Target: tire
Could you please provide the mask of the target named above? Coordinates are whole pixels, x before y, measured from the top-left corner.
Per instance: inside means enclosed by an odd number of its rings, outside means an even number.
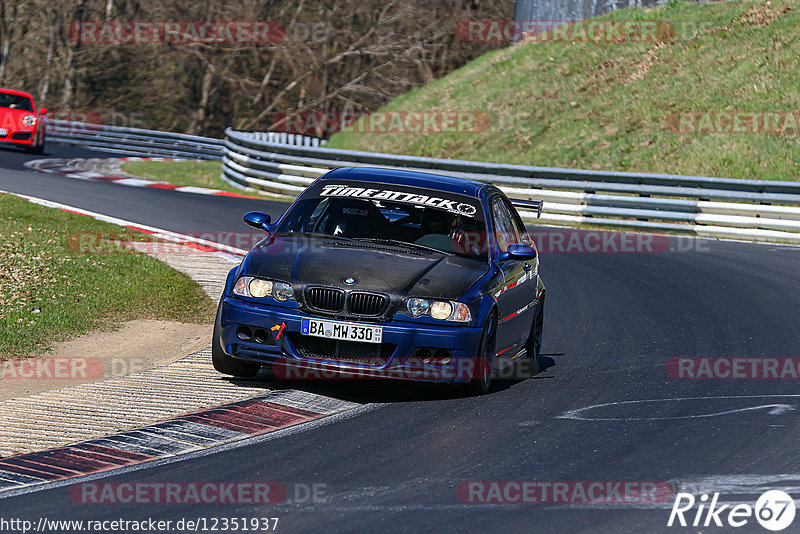
[[[476,363],[472,378],[469,384],[471,392],[476,395],[483,395],[488,393],[491,385],[495,362],[496,348],[496,339],[497,323],[493,312],[487,320],[482,336],[480,345],[476,355]]]
[[[27,147],[26,150],[29,154],[39,155],[43,154],[45,143],[44,138],[43,136],[40,144],[36,144],[30,147]]]
[[[543,293],[536,308],[536,313],[534,317],[530,335],[526,346],[527,352],[526,364],[528,367],[530,378],[541,372],[541,365],[540,361],[544,315],[545,293]]]
[[[212,357],[212,363],[215,370],[223,374],[248,378],[255,376],[261,368],[260,364],[238,360],[226,354],[223,349],[220,340],[221,318],[222,300],[220,300],[216,316],[212,337],[211,349]]]

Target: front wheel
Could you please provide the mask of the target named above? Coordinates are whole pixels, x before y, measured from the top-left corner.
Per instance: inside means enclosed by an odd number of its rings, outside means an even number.
[[[215,370],[223,374],[247,378],[255,376],[259,371],[261,367],[258,363],[247,362],[235,359],[225,353],[222,347],[220,338],[222,301],[221,299],[217,312],[212,337],[211,351],[212,359],[212,363]]]
[[[493,377],[496,346],[496,320],[493,313],[488,319],[483,332],[480,345],[476,356],[475,367],[472,378],[470,382],[470,388],[473,393],[477,395],[482,395],[488,393]]]
[[[45,139],[43,134],[40,143],[25,148],[28,153],[38,155],[43,154],[45,145]]]

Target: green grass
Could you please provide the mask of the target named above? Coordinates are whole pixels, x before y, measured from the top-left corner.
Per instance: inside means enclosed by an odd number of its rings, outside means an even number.
[[[123,164],[121,168],[124,172],[147,179],[166,182],[179,185],[203,187],[239,193],[246,193],[243,189],[231,185],[221,178],[222,168],[221,162],[215,161],[131,161]]]
[[[0,194],[0,324],[0,359],[37,355],[47,350],[53,343],[95,330],[111,328],[123,321],[138,319],[157,319],[196,323],[211,322],[215,306],[199,285],[186,276],[154,258],[120,247],[94,247],[94,243],[109,243],[113,240],[146,240],[145,235],[86,217],[36,205],[8,194]]]
[[[682,112],[800,110],[800,0],[730,1],[699,5],[673,1],[661,9],[625,9],[608,14],[600,19],[669,21],[675,34],[646,42],[601,43],[595,42],[527,42],[489,53],[441,79],[396,98],[380,111],[456,110],[486,112],[491,122],[488,131],[480,133],[378,134],[342,133],[334,135],[326,147],[532,165],[611,170],[655,172],[742,178],[796,180],[800,174],[800,137],[796,128],[782,133],[682,133],[670,128],[672,114]]]

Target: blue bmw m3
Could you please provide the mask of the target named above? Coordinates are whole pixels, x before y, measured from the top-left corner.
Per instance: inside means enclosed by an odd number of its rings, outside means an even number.
[[[539,275],[539,257],[514,205],[541,210],[541,202],[511,201],[494,185],[428,173],[372,168],[341,168],[330,171],[312,183],[274,224],[266,213],[250,212],[243,217],[247,224],[267,234],[229,274],[217,311],[212,344],[212,357],[215,370],[233,376],[254,376],[265,365],[278,377],[368,377],[469,384],[476,394],[486,393],[496,372],[519,362],[525,373],[538,373],[546,289]]]

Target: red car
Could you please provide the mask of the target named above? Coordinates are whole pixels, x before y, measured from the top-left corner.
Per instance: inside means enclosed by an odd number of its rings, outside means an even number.
[[[45,131],[44,116],[48,110],[44,108],[40,108],[37,113],[32,95],[25,92],[9,89],[0,89],[0,141],[22,146],[30,153],[39,154],[43,152],[45,144]]]

